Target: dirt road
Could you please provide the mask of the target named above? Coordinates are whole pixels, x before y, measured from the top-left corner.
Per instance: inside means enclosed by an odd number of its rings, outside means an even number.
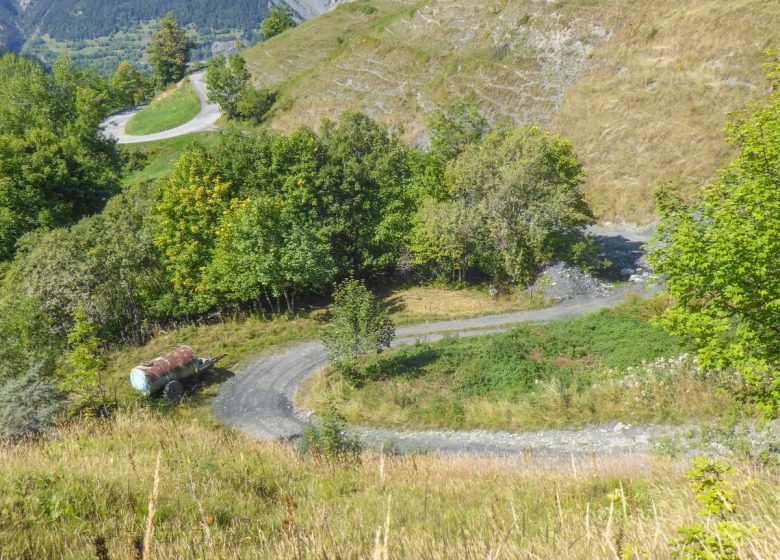
[[[172,138],[191,133],[207,131],[216,129],[216,123],[221,116],[219,105],[209,103],[207,97],[207,90],[205,80],[205,72],[201,71],[191,75],[192,85],[200,100],[201,110],[199,114],[187,123],[168,130],[152,134],[135,136],[126,134],[125,129],[128,121],[145,107],[139,107],[116,114],[108,118],[102,125],[104,136],[116,139],[118,144],[128,144],[141,143]]]
[[[647,451],[651,440],[674,431],[664,427],[633,427],[615,422],[611,425],[587,427],[575,430],[554,430],[526,433],[511,433],[478,431],[456,432],[435,431],[407,432],[369,429],[359,430],[358,435],[369,446],[391,445],[401,451],[421,449],[445,453],[469,452],[495,454],[512,454],[523,452],[568,458],[573,455],[637,453]],[[262,440],[293,438],[300,434],[307,421],[293,409],[294,394],[300,383],[327,365],[327,357],[320,343],[312,341],[296,345],[282,352],[259,360],[228,382],[213,404],[214,411],[222,421]],[[560,304],[549,308],[490,316],[425,324],[399,328],[393,346],[413,344],[417,341],[435,341],[447,335],[469,336],[501,332],[518,323],[551,321],[574,317],[617,305],[629,291],[643,292],[641,285],[612,290],[609,295],[582,302]],[[622,243],[636,243],[646,240],[649,234],[638,235],[632,230],[630,237],[600,228],[596,235],[609,238],[606,247],[620,247]]]

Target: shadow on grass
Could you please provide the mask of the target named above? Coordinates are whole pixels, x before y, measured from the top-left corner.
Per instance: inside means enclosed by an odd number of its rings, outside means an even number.
[[[388,356],[379,356],[364,366],[365,379],[378,381],[401,377],[409,379],[415,379],[424,376],[423,368],[439,359],[441,355],[440,351],[429,346],[405,349]]]

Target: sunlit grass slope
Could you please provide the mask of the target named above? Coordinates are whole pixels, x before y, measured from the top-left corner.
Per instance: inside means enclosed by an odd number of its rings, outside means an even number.
[[[494,122],[539,123],[572,138],[585,166],[589,196],[600,219],[645,221],[653,216],[652,190],[662,181],[677,180],[687,194],[712,177],[732,153],[721,132],[727,114],[767,91],[763,75],[764,50],[779,44],[780,3],[761,0],[622,1],[602,0],[537,1],[360,0],[347,4],[244,52],[257,85],[280,90],[279,100],[270,119],[271,126],[286,130],[302,124],[317,126],[322,118],[335,116],[345,109],[359,110],[403,128],[409,142],[426,144],[425,117],[451,97],[465,96],[480,104]]]
[[[146,135],[171,129],[186,123],[194,118],[200,111],[200,101],[188,78],[159,95],[145,108],[128,121],[125,130],[128,135]]]
[[[602,456],[556,465],[531,458],[487,459],[425,456],[387,457],[364,453],[360,461],[331,463],[299,456],[292,448],[254,442],[243,436],[200,424],[137,411],[108,421],[87,421],[58,433],[50,440],[0,448],[0,558],[121,559],[140,558],[158,452],[161,458],[151,551],[154,559],[241,559],[388,558],[405,559],[484,558],[505,559],[526,557],[580,559],[605,558],[672,558],[668,541],[677,537],[676,528],[700,522],[698,503],[683,476],[688,464],[637,456],[614,459]],[[742,548],[749,558],[775,558],[779,555],[777,475],[753,467],[728,476],[734,487],[738,523],[751,529]]]

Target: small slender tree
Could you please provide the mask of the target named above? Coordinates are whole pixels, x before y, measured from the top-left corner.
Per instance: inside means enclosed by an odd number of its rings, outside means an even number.
[[[153,37],[147,53],[158,87],[163,88],[182,79],[185,75],[190,56],[194,43],[187,35],[186,30],[179,26],[174,13],[170,11],[161,21],[159,30]]]
[[[219,104],[221,109],[231,117],[237,116],[238,102],[243,91],[249,88],[251,76],[246,67],[246,62],[240,54],[233,54],[226,58],[222,55],[215,57],[209,61],[206,78],[209,101]]]
[[[107,402],[103,378],[105,365],[101,352],[102,343],[97,334],[97,329],[87,321],[83,308],[79,308],[76,313],[74,326],[68,337],[68,343],[71,349],[66,360],[72,369],[64,376],[62,386],[72,397],[75,407],[80,410],[87,409],[99,410],[104,415],[107,411]]]
[[[348,279],[336,287],[333,303],[329,308],[329,324],[323,336],[323,341],[331,360],[337,364],[343,364],[372,352],[377,353],[390,346],[395,334],[395,328],[386,311],[361,281]]]

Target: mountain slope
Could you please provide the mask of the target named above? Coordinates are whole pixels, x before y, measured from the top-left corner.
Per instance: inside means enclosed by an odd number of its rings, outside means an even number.
[[[170,11],[174,12],[182,25],[188,26],[198,43],[196,57],[206,57],[215,41],[222,41],[229,45],[238,41],[246,43],[257,38],[256,31],[272,0],[221,0],[215,4],[212,0],[164,0],[157,2],[145,0],[20,0],[0,0],[0,44],[50,61],[61,50],[66,48],[77,62],[91,65],[106,71],[112,71],[120,60],[126,59],[136,63],[141,61],[145,46],[155,27],[154,22]],[[313,17],[324,12],[337,2],[333,0],[288,0],[291,6],[301,18]]]
[[[18,26],[18,14],[13,0],[0,0],[0,53],[3,47],[13,50],[19,49],[23,42],[23,38]]]
[[[721,129],[728,112],[765,93],[762,66],[765,50],[779,41],[780,3],[757,0],[688,1],[604,0],[508,0],[486,3],[480,0],[356,0],[245,52],[257,85],[277,89],[281,95],[269,124],[284,130],[303,124],[316,126],[322,117],[333,117],[345,109],[360,110],[404,129],[409,142],[426,143],[425,118],[438,105],[455,96],[466,96],[480,104],[493,122],[538,123],[572,138],[588,174],[587,190],[600,219],[649,220],[653,213],[652,190],[658,183],[675,179],[688,192],[710,178],[732,152],[722,139]]]

